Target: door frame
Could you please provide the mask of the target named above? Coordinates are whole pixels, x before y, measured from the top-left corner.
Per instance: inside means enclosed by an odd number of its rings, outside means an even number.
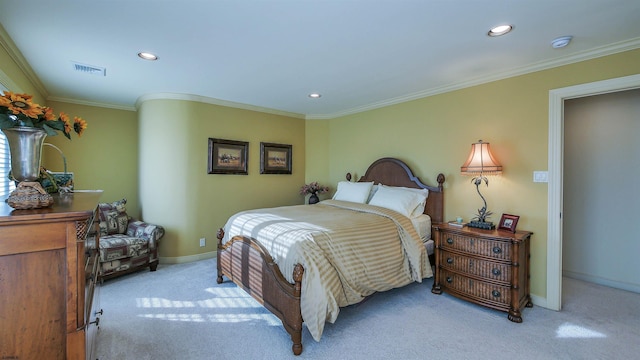
[[[564,100],[603,94],[640,88],[640,74],[633,75],[562,88],[549,90],[549,114],[548,167],[548,209],[547,256],[547,294],[545,307],[554,310],[561,310],[562,280],[562,222],[563,200],[564,126]]]

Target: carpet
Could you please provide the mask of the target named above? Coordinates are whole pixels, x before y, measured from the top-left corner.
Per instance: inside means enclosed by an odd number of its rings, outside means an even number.
[[[187,359],[453,359],[621,359],[640,358],[640,294],[605,287],[577,280],[563,278],[563,311],[557,312],[535,306],[523,310],[523,324],[508,322],[506,313],[489,309],[460,300],[447,294],[435,295],[430,292],[432,279],[374,295],[365,302],[342,309],[335,324],[327,324],[320,342],[314,341],[307,330],[303,329],[303,353],[299,356],[292,355],[290,338],[277,318],[230,281],[217,285],[215,258],[183,264],[160,265],[156,272],[142,271],[106,281],[101,287],[99,297],[103,311],[97,341],[97,357],[102,360]]]

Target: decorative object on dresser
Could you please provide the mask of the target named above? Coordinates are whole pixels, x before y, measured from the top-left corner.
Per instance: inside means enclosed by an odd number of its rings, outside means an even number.
[[[261,142],[260,145],[260,174],[292,174],[292,145]]]
[[[486,229],[494,229],[495,225],[491,222],[486,221],[493,213],[487,209],[486,200],[480,191],[479,186],[484,182],[488,187],[488,178],[484,175],[498,175],[502,173],[502,167],[493,156],[490,150],[489,144],[479,140],[479,142],[473,144],[468,158],[461,168],[461,174],[473,176],[472,181],[476,186],[476,189],[484,204],[482,208],[478,209],[478,213],[467,225],[471,227]]]
[[[57,151],[63,160],[63,172],[54,172],[41,167],[41,174],[38,181],[49,194],[61,192],[61,193],[72,192],[74,187],[74,172],[67,172],[67,161],[65,156],[61,149],[54,145],[49,143],[44,143],[43,145],[50,147]]]
[[[15,194],[11,194],[7,202],[11,206],[17,209],[31,209],[47,207],[53,204],[53,198],[38,184],[32,184],[41,176],[41,165],[42,147],[46,136],[55,136],[59,130],[69,139],[72,128],[80,137],[88,125],[86,121],[78,117],[74,117],[74,124],[70,122],[68,115],[61,113],[57,117],[51,108],[39,105],[32,101],[32,96],[27,94],[17,94],[5,90],[0,99],[0,129],[5,135],[10,148],[11,160],[11,168],[10,177],[19,182],[26,182],[25,186],[20,186]]]
[[[319,185],[318,182],[311,182],[310,184],[306,184],[300,188],[300,195],[305,195],[310,194],[311,196],[309,197],[308,204],[315,204],[319,202],[318,194],[324,193],[330,191],[328,186]]]
[[[459,298],[494,309],[508,312],[508,319],[518,323],[522,322],[521,308],[532,307],[529,282],[530,246],[531,232],[525,231],[512,232],[508,231],[453,227],[448,224],[437,224],[433,226],[436,251],[436,272],[432,292],[439,295],[444,291]]]
[[[516,231],[516,227],[520,216],[508,214],[503,214],[499,223],[498,228],[500,230],[505,230],[510,231],[515,233]]]
[[[131,218],[126,212],[126,198],[112,203],[100,203],[98,207],[99,211],[99,225],[101,236],[99,251],[100,255],[101,280],[121,275],[149,267],[150,271],[155,271],[159,262],[158,252],[160,241],[165,232],[162,226],[147,223]]]
[[[97,206],[101,191],[53,195],[54,203],[46,209],[16,210],[9,207],[4,201],[0,201],[0,317],[2,323],[0,327],[0,359],[95,359],[97,330],[102,311],[99,307],[98,254],[95,246],[100,243],[99,232],[94,230],[97,225]]]

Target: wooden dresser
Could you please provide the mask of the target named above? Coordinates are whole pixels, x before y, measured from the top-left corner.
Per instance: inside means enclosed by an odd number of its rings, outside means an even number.
[[[501,230],[484,230],[466,227],[459,228],[448,224],[435,224],[433,228],[435,244],[436,272],[432,292],[439,295],[444,291],[459,298],[488,307],[508,312],[508,319],[514,322],[522,322],[521,308],[532,307],[529,282],[530,244],[531,232],[525,231],[512,232]]]
[[[0,208],[0,359],[94,359],[96,329],[102,312],[97,310],[97,278],[98,274],[97,247],[99,240],[99,231],[89,231],[97,228],[96,210],[101,192],[96,191],[54,196],[55,202],[51,207],[31,210],[14,210],[1,199]]]

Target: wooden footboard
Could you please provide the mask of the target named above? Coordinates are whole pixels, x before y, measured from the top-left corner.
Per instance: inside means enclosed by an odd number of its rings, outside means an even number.
[[[304,270],[300,263],[295,266],[293,274],[294,284],[289,283],[284,277],[277,265],[264,247],[251,238],[240,236],[236,236],[223,245],[224,229],[219,229],[217,235],[218,240],[217,253],[217,283],[222,283],[224,275],[243,289],[281,320],[285,329],[291,336],[293,353],[297,355],[301,354],[303,349],[302,342],[302,319],[300,303],[301,283]]]

